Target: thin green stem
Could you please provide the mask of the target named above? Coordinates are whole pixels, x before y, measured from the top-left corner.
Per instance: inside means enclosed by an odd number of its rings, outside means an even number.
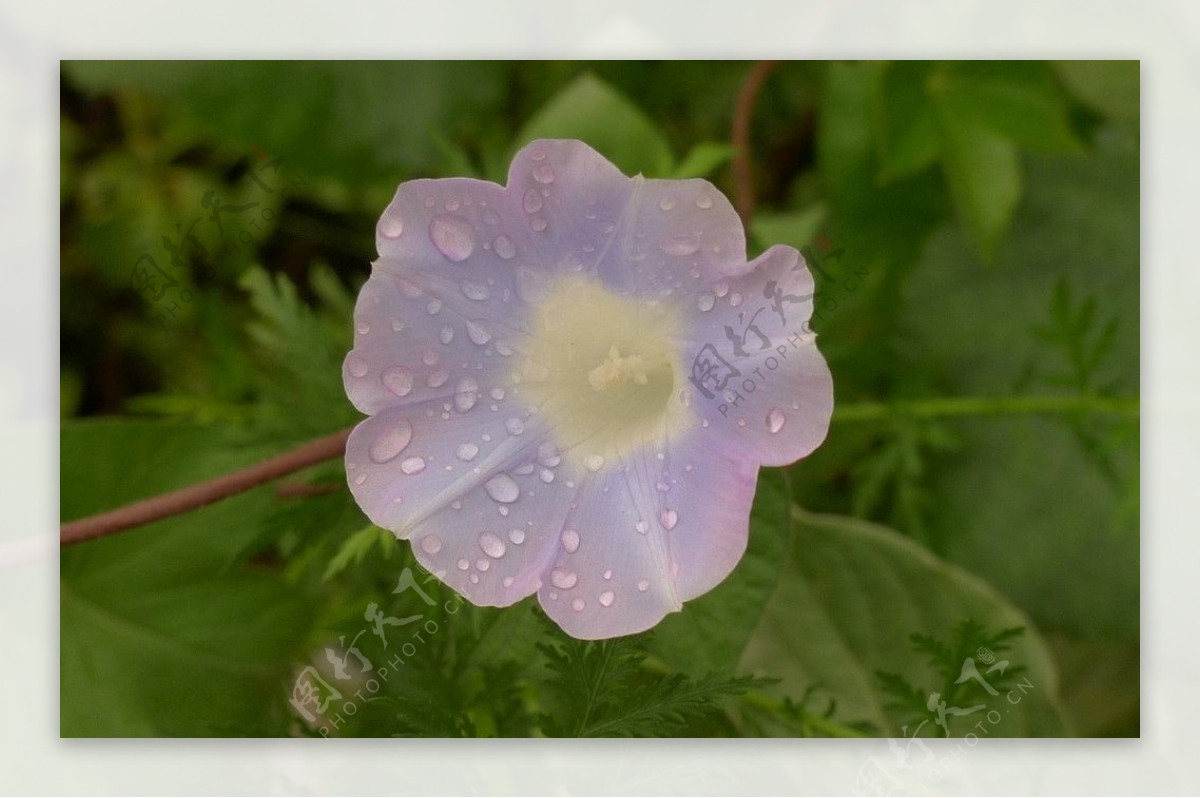
[[[861,402],[844,404],[834,408],[832,423],[874,422],[904,417],[923,419],[970,416],[1049,415],[1083,413],[1138,418],[1140,411],[1139,398],[1116,398],[1087,395],[1068,396],[1032,396],[940,398],[891,402]]]

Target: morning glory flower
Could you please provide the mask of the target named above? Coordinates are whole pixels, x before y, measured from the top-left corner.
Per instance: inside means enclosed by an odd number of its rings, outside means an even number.
[[[579,140],[538,140],[516,154],[505,186],[472,179],[415,180],[402,184],[377,225],[378,259],[356,302],[354,346],[343,364],[347,395],[367,418],[354,429],[346,448],[347,478],[355,499],[374,523],[411,542],[417,560],[451,587],[478,605],[506,606],[534,593],[547,614],[576,638],[597,639],[641,632],[720,583],[744,555],[758,467],[786,465],[811,452],[825,437],[832,409],[831,377],[807,323],[812,310],[813,279],[796,250],[776,245],[748,264],[743,226],[727,199],[706,181],[629,178]]]

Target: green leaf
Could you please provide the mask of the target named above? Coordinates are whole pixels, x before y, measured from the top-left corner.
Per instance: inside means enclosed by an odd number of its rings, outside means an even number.
[[[790,546],[790,494],[785,472],[779,469],[761,469],[750,522],[750,535],[747,552],[729,577],[711,592],[686,604],[684,611],[668,616],[658,625],[650,648],[666,662],[688,673],[732,672],[743,649],[752,634],[779,573]]]
[[[1114,119],[1124,121],[1138,120],[1140,113],[1140,62],[1135,60],[1113,61],[1083,61],[1074,60],[1053,62],[1056,72],[1069,89],[1084,103]]]
[[[61,554],[61,735],[66,736],[190,736],[283,734],[288,722],[279,690],[306,635],[310,605],[305,595],[270,572],[244,564],[240,555],[274,502],[269,488],[261,488],[178,517],[67,548]],[[63,425],[61,440],[62,518],[66,521],[191,483],[258,459],[261,451],[236,448],[228,432],[201,425],[94,422]]]
[[[611,161],[627,175],[641,173],[651,177],[665,177],[671,174],[674,160],[667,142],[652,121],[626,97],[592,74],[587,73],[578,77],[554,96],[521,128],[513,147],[514,152],[535,138],[572,138],[584,141]]]
[[[941,152],[941,144],[935,112],[927,92],[927,84],[933,71],[930,62],[912,61],[888,63],[882,76],[879,101],[880,119],[876,129],[881,166],[881,179],[886,182],[910,176],[923,170],[935,162]]]
[[[992,736],[1056,736],[1066,732],[1058,710],[1058,680],[1050,655],[1025,616],[979,579],[942,561],[908,539],[885,528],[848,518],[815,515],[797,511],[795,539],[777,585],[740,662],[741,671],[782,679],[775,691],[797,699],[813,686],[836,702],[836,713],[842,724],[867,722],[891,736],[901,731],[885,708],[890,700],[876,674],[881,671],[899,675],[911,685],[928,685],[940,676],[928,666],[925,653],[913,648],[912,634],[945,639],[962,621],[972,620],[989,629],[1028,628],[1007,656],[1013,667],[1023,667],[1032,687],[1004,715],[991,731]]]
[[[943,111],[938,117],[943,144],[943,168],[955,207],[977,249],[985,260],[991,260],[1000,237],[1007,227],[1018,202],[1021,189],[1021,175],[1017,149],[1011,141],[981,126],[967,123]]]
[[[695,145],[676,168],[671,176],[674,179],[699,178],[706,177],[714,171],[729,162],[737,152],[731,145],[721,142],[702,142]]]
[[[782,244],[801,250],[811,246],[827,215],[827,208],[822,204],[815,204],[796,211],[777,213],[764,212],[756,213],[751,222],[750,229],[752,239],[759,248],[764,250],[775,244]]]

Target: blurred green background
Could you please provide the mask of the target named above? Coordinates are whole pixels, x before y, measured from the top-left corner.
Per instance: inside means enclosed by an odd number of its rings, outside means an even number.
[[[748,555],[728,582],[648,634],[601,646],[575,644],[541,619],[529,600],[507,611],[456,606],[448,589],[392,592],[412,555],[356,510],[337,461],[192,514],[65,550],[62,557],[62,735],[469,735],[591,734],[963,736],[996,703],[1007,710],[991,736],[1139,734],[1139,67],[1137,62],[785,62],[771,70],[753,108],[748,156],[757,202],[749,233],[751,256],[777,242],[804,248],[818,270],[820,347],[832,367],[839,411],[827,442],[806,461],[761,477]],[[374,223],[401,180],[468,175],[503,181],[510,155],[532,137],[581,137],[631,175],[707,178],[735,198],[731,126],[750,62],[162,62],[64,62],[61,79],[61,505],[65,521],[223,472],[357,421],[340,385],[354,296],[374,257]],[[373,601],[395,617],[427,610],[436,628],[375,691],[333,672],[326,650],[345,653]],[[344,695],[309,723],[288,704],[304,665]],[[984,680],[999,691],[955,679],[985,648],[1011,664]],[[937,728],[925,699],[935,691],[951,703],[989,708]],[[367,631],[358,646],[378,666],[391,657]],[[365,696],[332,725],[352,686]]]

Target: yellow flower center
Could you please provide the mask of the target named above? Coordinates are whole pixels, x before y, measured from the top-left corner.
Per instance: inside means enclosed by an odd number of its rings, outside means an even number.
[[[623,297],[610,293],[595,280],[574,276],[557,282],[538,303],[530,328],[531,345],[522,371],[527,391],[553,429],[557,444],[567,457],[594,470],[597,463],[614,463],[647,441],[656,441],[676,432],[688,420],[682,404],[671,399],[681,389],[685,373],[678,347],[678,320],[671,309],[638,297]]]

